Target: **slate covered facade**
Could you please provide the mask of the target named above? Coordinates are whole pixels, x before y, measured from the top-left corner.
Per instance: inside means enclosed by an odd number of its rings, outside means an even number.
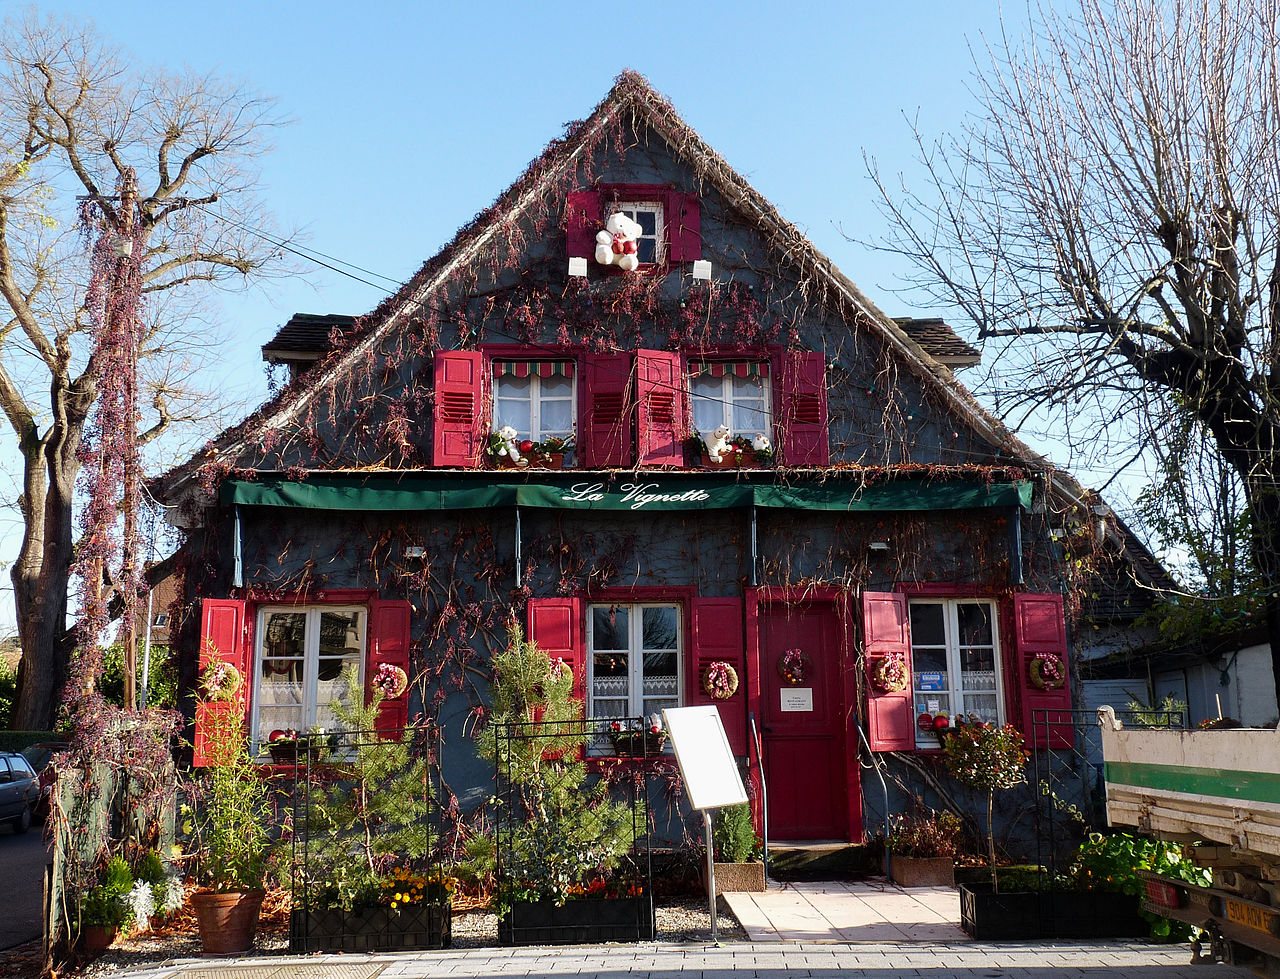
[[[328,706],[348,665],[369,682],[384,663],[405,669],[411,688],[382,707],[388,732],[420,714],[439,730],[442,774],[459,819],[485,796],[489,781],[468,740],[485,715],[487,663],[513,621],[569,668],[593,718],[650,715],[668,706],[715,702],[745,770],[768,779],[773,840],[861,840],[867,823],[861,757],[938,752],[935,717],[1012,721],[1031,734],[1032,712],[1072,706],[1074,565],[1049,529],[1091,522],[1087,494],[990,418],[951,374],[975,353],[933,320],[895,324],[691,130],[639,76],[626,73],[606,98],[392,298],[361,319],[326,318],[332,343],[307,342],[293,380],[277,398],[155,484],[188,531],[182,566],[188,616],[177,639],[189,683],[212,656],[232,661],[250,682],[249,725],[260,751],[275,732],[331,723]],[[640,224],[640,267],[628,273],[595,260],[596,236],[619,209]],[[491,434],[505,424],[517,430],[517,444],[574,436],[571,450],[521,467],[491,453]],[[712,467],[701,442],[718,422],[771,448]],[[1057,656],[1066,665],[1066,683],[1047,689],[1033,682],[1032,660]],[[715,699],[705,683],[712,664],[728,664],[739,681],[731,697]],[[901,657],[909,675],[901,691],[876,681],[887,657]],[[263,354],[290,363],[288,336]],[[598,765],[631,764],[600,747]],[[1061,745],[1073,737],[1066,724],[1048,737]],[[195,717],[196,758],[201,759],[203,721]]]

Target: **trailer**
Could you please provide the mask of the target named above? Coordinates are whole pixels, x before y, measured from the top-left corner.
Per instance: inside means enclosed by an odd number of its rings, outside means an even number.
[[[1145,882],[1144,910],[1203,929],[1204,936],[1194,944],[1197,960],[1252,966],[1259,975],[1280,977],[1280,729],[1178,730],[1123,727],[1110,706],[1098,709],[1109,825],[1139,830],[1165,840],[1182,843],[1184,858],[1212,872],[1212,881],[1206,888],[1146,871],[1141,874]]]

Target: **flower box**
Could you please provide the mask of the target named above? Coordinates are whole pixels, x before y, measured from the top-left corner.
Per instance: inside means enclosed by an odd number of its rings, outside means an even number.
[[[560,907],[549,901],[517,902],[499,919],[499,941],[505,945],[542,945],[595,944],[606,942],[653,941],[656,934],[656,920],[651,896],[640,897],[572,899]]]
[[[950,857],[917,857],[893,853],[887,855],[890,874],[892,881],[902,887],[954,887],[954,859]]]
[[[751,450],[744,450],[740,452],[734,450],[724,454],[719,462],[713,462],[704,450],[701,454],[701,467],[711,469],[762,468],[766,463],[757,460],[755,452]]]
[[[449,948],[451,944],[451,906],[446,903],[421,903],[395,908],[376,906],[345,911],[340,909],[309,910],[294,907],[290,920],[290,952],[362,952]]]
[[[610,740],[616,754],[622,757],[655,757],[662,754],[666,745],[667,735],[665,731],[654,732],[623,731],[609,733]]]
[[[527,461],[527,465],[521,466],[513,462],[507,456],[488,456],[490,468],[499,469],[526,470],[532,469],[547,470],[560,470],[564,468],[565,453],[550,453],[546,454],[533,454],[523,457]]]
[[[994,893],[989,884],[963,884],[959,886],[961,901],[961,927],[971,938],[981,941],[1051,938],[1140,938],[1149,935],[1149,924],[1139,915],[1139,902],[1137,896],[1093,891],[1014,891]]]

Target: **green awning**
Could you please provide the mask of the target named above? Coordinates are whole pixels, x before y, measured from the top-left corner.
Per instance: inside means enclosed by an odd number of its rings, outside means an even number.
[[[906,478],[864,487],[835,477],[816,484],[798,481],[785,485],[714,476],[664,473],[628,474],[541,473],[517,478],[486,472],[483,479],[431,474],[310,474],[305,482],[270,476],[254,481],[228,480],[221,486],[221,502],[230,505],[364,511],[457,510],[521,506],[552,509],[624,511],[689,511],[751,507],[829,511],[918,511],[1030,506],[1033,486],[1030,481],[1003,482],[939,481]]]

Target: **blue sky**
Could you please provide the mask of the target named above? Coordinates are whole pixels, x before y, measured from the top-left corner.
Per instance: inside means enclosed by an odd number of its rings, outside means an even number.
[[[130,51],[136,65],[214,71],[275,97],[292,124],[277,133],[275,151],[261,160],[263,192],[280,226],[302,228],[310,247],[401,281],[501,192],[569,121],[585,116],[627,66],[645,74],[694,128],[891,315],[928,313],[891,292],[906,269],[901,261],[857,247],[844,234],[875,239],[882,227],[862,153],[874,155],[887,175],[912,168],[909,116],[930,134],[957,129],[970,103],[971,47],[1000,32],[999,4],[987,2],[789,3],[440,4],[368,1],[169,3],[67,0],[38,5],[46,13],[93,19],[102,33]],[[216,313],[229,337],[217,385],[250,406],[267,396],[259,348],[294,311],[366,313],[384,293],[317,267],[300,276],[221,298]],[[0,556],[11,557],[16,543],[9,527]],[[8,616],[0,593],[0,629]]]

